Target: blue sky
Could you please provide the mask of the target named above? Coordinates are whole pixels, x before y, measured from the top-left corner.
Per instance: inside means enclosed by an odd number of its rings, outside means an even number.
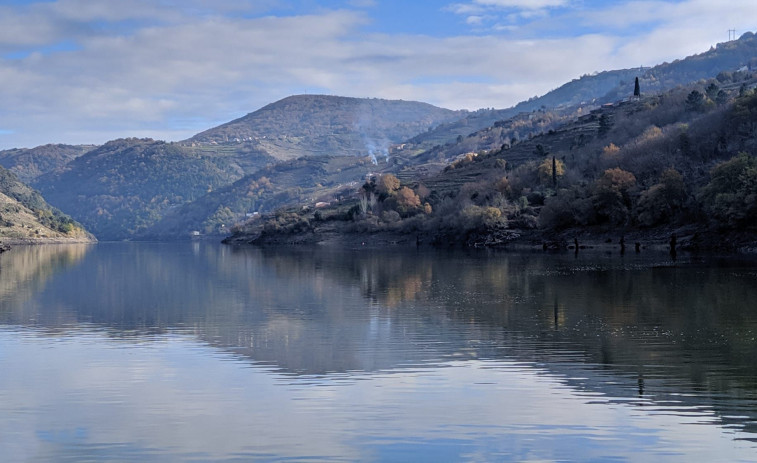
[[[426,1],[374,0],[0,0],[0,149],[54,143],[102,143],[110,139],[131,136],[181,140],[210,127],[234,119],[290,94],[315,93],[423,101],[452,109],[505,108],[530,97],[548,92],[565,82],[590,72],[655,64],[701,52],[728,38],[728,29],[736,28],[738,34],[748,31],[757,15],[757,1],[731,0],[727,8],[710,0],[656,0],[614,1],[580,0],[455,0]]]

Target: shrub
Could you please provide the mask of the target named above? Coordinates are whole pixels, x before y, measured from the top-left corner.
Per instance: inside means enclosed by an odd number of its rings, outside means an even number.
[[[479,230],[498,227],[507,227],[507,222],[500,210],[494,207],[483,207],[472,205],[463,209],[461,214],[464,220],[464,228],[467,230]]]
[[[393,223],[397,222],[401,219],[400,214],[396,211],[392,210],[388,210],[381,213],[381,220],[387,223]]]

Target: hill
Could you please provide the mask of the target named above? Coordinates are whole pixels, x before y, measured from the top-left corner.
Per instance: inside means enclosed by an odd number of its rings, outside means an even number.
[[[33,182],[38,177],[48,173],[61,171],[66,164],[94,148],[94,145],[75,145],[49,144],[29,149],[13,149],[0,151],[0,166],[4,167],[12,172],[23,182],[28,184]]]
[[[329,234],[364,237],[378,233],[394,234],[392,241],[404,240],[439,244],[504,245],[514,242],[552,242],[559,248],[576,238],[639,240],[646,245],[666,243],[671,233],[678,234],[678,246],[693,248],[757,248],[757,133],[754,129],[757,123],[757,76],[749,74],[735,82],[704,81],[660,94],[607,105],[565,123],[550,131],[496,150],[463,156],[436,175],[403,184],[391,175],[377,177],[360,188],[351,203],[315,214],[293,210],[246,224],[231,240],[273,242],[319,241]],[[349,218],[339,212],[350,208]]]
[[[70,214],[82,223],[100,239],[107,240],[128,239],[157,221],[169,210],[200,197],[210,191],[233,182],[243,175],[242,169],[225,155],[198,153],[191,149],[174,144],[148,139],[121,139],[112,141],[81,156],[66,165],[64,171],[50,173],[37,178],[35,184],[49,202]],[[259,158],[260,165],[270,158]]]
[[[216,144],[247,147],[260,150],[279,160],[286,160],[308,155],[336,155],[383,156],[391,144],[402,142],[441,123],[460,119],[466,112],[443,109],[424,103],[396,100],[366,99],[319,95],[296,95],[277,101],[243,117],[195,135],[184,143],[191,144]]]
[[[94,237],[85,231],[81,226],[68,216],[48,204],[40,194],[21,182],[13,173],[0,166],[0,241],[7,243],[19,242],[23,243],[66,242],[82,242],[93,241]]]

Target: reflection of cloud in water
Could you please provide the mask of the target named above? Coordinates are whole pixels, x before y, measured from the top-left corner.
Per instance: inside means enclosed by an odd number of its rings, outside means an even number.
[[[567,387],[561,378],[531,364],[506,361],[448,361],[419,369],[399,369],[366,377],[358,374],[327,378],[282,376],[262,366],[239,361],[180,335],[163,336],[148,344],[117,343],[102,336],[18,343],[19,334],[0,330],[0,347],[15,346],[14,355],[2,357],[3,366],[20,374],[0,377],[0,392],[14,399],[0,401],[0,415],[11,418],[0,421],[0,447],[11,460],[58,459],[66,454],[101,458],[137,460],[251,458],[279,457],[356,460],[397,458],[411,449],[429,456],[443,448],[447,459],[562,460],[600,460],[619,455],[630,461],[646,461],[653,456],[660,461],[737,461],[750,453],[750,443],[732,440],[743,435],[715,426],[692,426],[715,419],[710,411],[680,406],[678,410],[657,406],[657,414],[633,404],[609,403],[601,394]],[[44,423],[26,419],[29,410],[46,410]],[[674,443],[668,455],[658,453]],[[56,358],[45,354],[54,347]]]

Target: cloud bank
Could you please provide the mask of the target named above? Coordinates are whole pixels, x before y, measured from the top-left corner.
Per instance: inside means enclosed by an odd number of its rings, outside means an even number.
[[[609,69],[650,65],[703,51],[727,38],[727,29],[748,30],[748,21],[757,15],[757,4],[750,0],[735,0],[726,8],[705,0],[621,2],[606,6],[601,2],[562,0],[479,0],[436,7],[457,19],[456,29],[434,31],[418,17],[419,30],[399,33],[381,27],[402,11],[379,1],[350,1],[314,9],[277,1],[236,1],[60,0],[0,7],[0,148],[31,146],[47,143],[99,143],[119,137],[140,135],[176,141],[245,114],[293,93],[318,93],[424,101],[448,108],[508,107],[524,99],[544,93],[582,74]]]

